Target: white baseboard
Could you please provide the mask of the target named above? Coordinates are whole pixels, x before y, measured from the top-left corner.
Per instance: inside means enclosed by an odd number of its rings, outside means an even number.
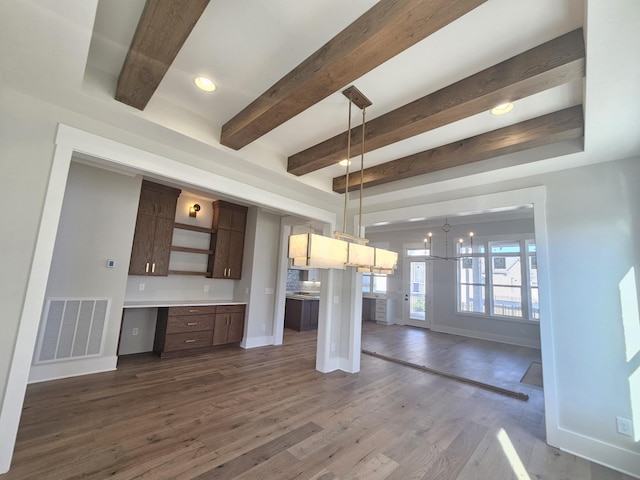
[[[28,384],[53,380],[90,374],[116,370],[118,356],[107,356],[105,357],[98,357],[87,359],[72,360],[38,365],[32,365],[29,373]]]
[[[240,346],[246,349],[259,347],[271,345],[274,345],[274,336],[261,336],[257,337],[245,338],[241,341]]]
[[[477,331],[439,325],[431,325],[431,330],[435,332],[446,333],[479,339],[492,341],[514,345],[540,349],[541,346],[539,341],[524,339],[516,337],[505,336]]]
[[[562,428],[558,428],[554,435],[561,450],[604,466],[623,473],[632,477],[640,479],[640,453],[635,452],[594,439]]]

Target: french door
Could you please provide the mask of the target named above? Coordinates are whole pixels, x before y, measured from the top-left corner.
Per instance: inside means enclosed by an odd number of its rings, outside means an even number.
[[[430,328],[432,320],[432,293],[433,289],[432,274],[432,262],[416,259],[406,259],[404,271],[404,283],[403,318],[404,324],[425,328]]]

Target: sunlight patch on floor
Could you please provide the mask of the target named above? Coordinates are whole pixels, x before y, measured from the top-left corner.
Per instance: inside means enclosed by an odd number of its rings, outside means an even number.
[[[497,435],[497,437],[500,443],[504,453],[507,458],[516,477],[516,478],[526,480],[531,480],[521,460],[505,430],[501,428]]]

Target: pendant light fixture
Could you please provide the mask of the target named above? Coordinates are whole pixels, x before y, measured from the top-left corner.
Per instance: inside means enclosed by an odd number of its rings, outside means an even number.
[[[463,256],[449,256],[449,233],[451,230],[451,226],[448,222],[448,218],[445,218],[445,224],[441,227],[445,235],[444,242],[444,256],[435,255],[432,253],[435,245],[434,237],[432,232],[428,232],[427,236],[424,240],[425,250],[429,252],[429,255],[425,258],[428,260],[450,260],[459,261]],[[469,231],[468,235],[470,240],[471,251],[473,252],[473,239],[474,233]],[[460,238],[457,243],[462,244],[464,243],[464,239]]]
[[[368,246],[369,241],[362,236],[362,210],[366,115],[366,108],[373,103],[354,86],[350,86],[342,92],[349,101],[347,140],[346,183],[347,187],[345,192],[344,203],[343,232],[333,231],[334,238],[326,237],[312,233],[289,235],[289,256],[292,260],[292,265],[316,268],[327,268],[344,269],[348,266],[355,267],[360,272],[387,274],[393,274],[397,265],[398,253]],[[360,170],[360,182],[359,219],[357,232],[353,235],[346,233],[347,217],[347,208],[349,196],[349,170],[351,155],[351,132],[352,105],[356,105],[362,111]]]

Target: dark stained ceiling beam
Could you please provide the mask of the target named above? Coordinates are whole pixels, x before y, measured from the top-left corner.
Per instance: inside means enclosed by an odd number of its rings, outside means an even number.
[[[367,122],[365,134],[365,151],[371,151],[488,110],[505,101],[514,101],[585,76],[585,49],[582,29],[577,29],[464,79]],[[347,131],[288,158],[288,172],[299,176],[332,165],[345,158],[347,154]],[[352,129],[351,153],[355,157],[361,153],[361,126]]]
[[[413,45],[485,2],[487,0],[458,0],[454,2],[447,0],[381,0],[355,21],[281,79],[223,126],[221,134],[221,144],[237,150],[247,145],[348,84]]]
[[[144,109],[210,0],[147,0],[118,79],[115,99],[140,110]]]
[[[363,176],[363,187],[370,187],[471,163],[554,143],[583,137],[584,133],[583,105],[573,107],[449,144],[365,169]],[[340,193],[345,193],[345,176],[333,178],[333,191]],[[360,187],[360,171],[351,174],[349,178],[349,191],[356,190]]]

